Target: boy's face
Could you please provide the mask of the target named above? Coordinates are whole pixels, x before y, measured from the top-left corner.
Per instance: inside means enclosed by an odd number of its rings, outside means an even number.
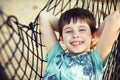
[[[73,54],[77,54],[90,51],[90,46],[92,38],[91,31],[89,25],[84,21],[79,20],[79,19],[74,23],[72,19],[71,18],[71,22],[70,23],[65,25],[63,28],[63,30],[62,37],[60,38],[63,44],[64,43],[65,44],[67,49],[68,49],[69,53]]]

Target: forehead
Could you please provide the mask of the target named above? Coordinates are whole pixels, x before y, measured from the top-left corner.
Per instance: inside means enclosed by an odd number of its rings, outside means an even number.
[[[73,18],[68,19],[70,20],[64,20],[63,22],[63,26],[67,24],[74,23],[78,23],[79,22],[83,23],[83,22],[87,24],[89,24],[89,23],[88,19],[84,18],[85,19],[81,18],[77,17],[79,18],[75,17]]]
[[[69,23],[64,24],[63,28],[69,26],[70,27],[74,26],[85,27],[89,27],[89,26],[86,20],[82,20],[78,18],[79,19],[73,20],[75,19],[71,19]]]

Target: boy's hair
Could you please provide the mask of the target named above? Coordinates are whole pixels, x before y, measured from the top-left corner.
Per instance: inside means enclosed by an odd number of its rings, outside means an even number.
[[[82,21],[83,21],[87,22],[90,27],[91,33],[94,33],[96,30],[96,20],[93,15],[89,10],[80,8],[74,8],[72,9],[71,9],[63,13],[60,18],[58,23],[59,29],[59,33],[61,37],[62,35],[62,30],[64,25],[65,27],[65,25],[70,23],[71,19],[73,19],[73,22],[76,22],[78,18],[79,19]]]

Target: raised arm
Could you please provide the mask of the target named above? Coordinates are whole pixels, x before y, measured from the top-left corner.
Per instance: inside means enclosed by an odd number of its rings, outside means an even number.
[[[106,17],[100,28],[98,29],[97,34],[99,38],[97,46],[98,52],[99,52],[101,57],[103,61],[103,63],[105,63],[107,58],[109,54],[116,39],[117,39],[120,32],[120,15],[118,11],[114,12],[110,15]]]
[[[49,51],[53,45],[54,45],[57,40],[56,34],[55,34],[54,30],[59,30],[57,29],[58,21],[58,20],[55,16],[51,15],[44,11],[42,11],[39,18],[40,28],[40,30],[42,34],[43,41],[46,47],[47,51]]]

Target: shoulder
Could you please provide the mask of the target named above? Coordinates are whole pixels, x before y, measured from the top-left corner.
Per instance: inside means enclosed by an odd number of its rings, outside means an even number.
[[[56,57],[56,56],[61,54],[64,50],[60,44],[60,43],[61,42],[57,41],[56,42],[47,54],[46,57],[47,62],[48,61]]]

